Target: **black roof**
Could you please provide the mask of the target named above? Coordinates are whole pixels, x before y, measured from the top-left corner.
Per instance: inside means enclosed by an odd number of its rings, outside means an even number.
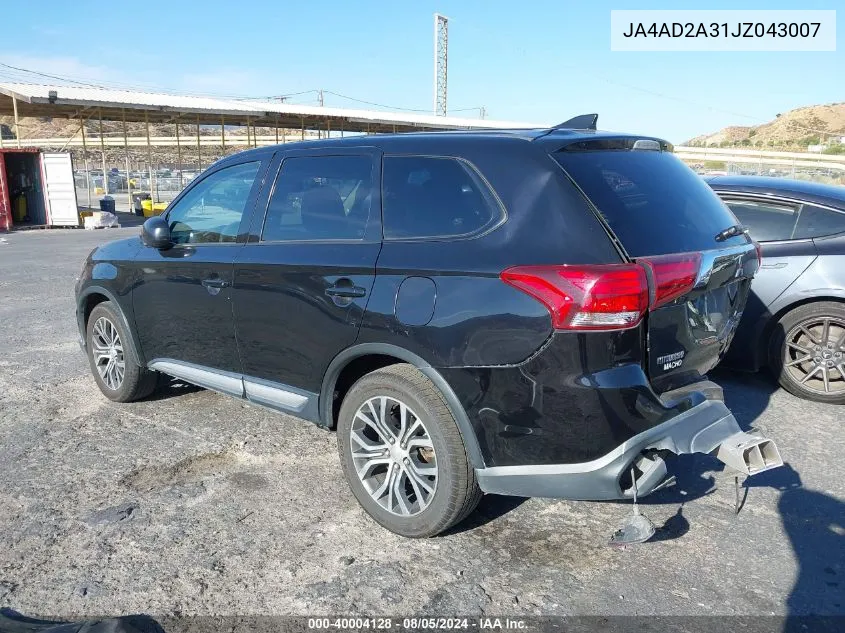
[[[648,136],[587,129],[583,130],[548,128],[536,129],[506,129],[433,131],[347,136],[343,138],[333,138],[318,140],[309,140],[250,149],[232,156],[243,157],[245,153],[262,154],[274,151],[300,149],[320,149],[334,147],[375,147],[386,151],[405,152],[419,151],[427,146],[458,145],[469,142],[501,142],[505,143],[541,141],[545,143],[554,143],[559,141],[565,144],[586,140],[631,138],[638,139],[652,139],[668,145],[664,140]]]
[[[766,176],[729,176],[717,176],[705,179],[714,190],[726,192],[749,193],[786,197],[821,204],[838,208],[845,209],[845,186],[824,184],[815,182]]]

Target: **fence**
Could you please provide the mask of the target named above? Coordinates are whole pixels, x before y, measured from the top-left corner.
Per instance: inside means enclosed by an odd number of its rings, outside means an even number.
[[[192,180],[207,167],[222,157],[254,147],[345,135],[342,131],[295,129],[229,125],[216,126],[179,124],[123,124],[105,121],[88,121],[84,124],[71,123],[57,129],[52,123],[33,119],[23,119],[19,126],[22,144],[38,147],[46,151],[70,151],[73,156],[75,184],[79,206],[98,207],[100,198],[105,195],[113,196],[118,211],[133,211],[132,193],[148,193],[155,202],[169,202]],[[59,131],[61,135],[47,136],[39,132]]]
[[[830,184],[845,185],[845,156],[789,152],[711,148],[675,147],[676,154],[696,171],[703,175],[756,175],[791,178],[814,181]]]
[[[117,211],[133,211],[132,193],[148,193],[155,202],[169,202],[190,182],[207,167],[221,158],[252,147],[319,138],[328,134],[309,131],[273,130],[272,134],[257,134],[238,127],[221,133],[219,129],[215,132],[201,128],[199,136],[179,135],[150,137],[148,146],[146,137],[130,137],[118,132],[106,132],[101,136],[83,138],[79,135],[67,139],[59,146],[60,139],[31,139],[31,143],[49,150],[71,151],[73,156],[75,185],[80,206],[98,207],[100,198],[105,195],[113,196]]]
[[[203,171],[198,164],[185,164],[180,171],[165,163],[156,163],[152,167],[142,164],[136,169],[114,166],[107,161],[105,176],[101,167],[97,168],[86,166],[84,160],[79,160],[74,157],[74,178],[79,206],[98,207],[100,198],[107,194],[113,197],[118,211],[132,211],[131,197],[133,193],[148,193],[155,202],[169,202],[186,186]],[[211,156],[203,169],[217,159]]]

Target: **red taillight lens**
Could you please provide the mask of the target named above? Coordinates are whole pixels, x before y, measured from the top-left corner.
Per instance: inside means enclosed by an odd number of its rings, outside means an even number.
[[[759,242],[754,241],[753,243],[755,247],[757,258],[758,265],[756,270],[760,271],[759,270],[762,264],[762,248]]]
[[[655,293],[654,300],[651,306],[651,311],[674,300],[690,291],[695,284],[701,265],[701,253],[683,253],[669,255],[639,258],[637,261],[648,267],[651,271]]]
[[[639,323],[648,306],[648,284],[644,269],[637,264],[612,264],[606,265],[563,266],[518,266],[503,271],[500,276],[503,281],[523,291],[545,304],[551,313],[553,326],[557,329],[594,330],[619,329],[629,328]]]

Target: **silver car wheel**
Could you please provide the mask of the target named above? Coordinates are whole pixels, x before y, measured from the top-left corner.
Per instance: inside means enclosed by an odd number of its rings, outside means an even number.
[[[350,448],[356,473],[363,486],[373,500],[383,508],[395,515],[408,516],[419,514],[429,505],[436,491],[438,472],[433,443],[423,420],[402,401],[388,396],[376,396],[365,401],[357,410],[350,431]]]
[[[784,348],[784,365],[793,381],[809,390],[823,394],[838,394],[845,391],[845,323],[837,319],[829,317],[815,317],[798,323],[787,333]]]
[[[125,361],[122,343],[117,328],[107,317],[99,317],[92,328],[92,350],[95,366],[102,381],[109,389],[114,391],[119,390],[124,380],[125,370]]]

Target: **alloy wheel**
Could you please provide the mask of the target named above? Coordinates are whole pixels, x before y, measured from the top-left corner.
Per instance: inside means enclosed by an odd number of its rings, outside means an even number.
[[[125,375],[125,361],[123,348],[119,333],[114,324],[107,317],[99,317],[92,328],[92,351],[96,368],[99,375],[104,384],[113,391],[120,389]]]
[[[784,366],[793,380],[808,390],[823,394],[840,394],[845,392],[845,322],[832,317],[813,317],[797,324],[786,335],[784,350]]]
[[[423,420],[404,402],[390,396],[376,396],[365,401],[357,410],[350,431],[350,448],[356,473],[363,486],[373,500],[389,512],[401,516],[412,516],[420,513],[429,505],[436,491],[438,471],[433,443]]]

